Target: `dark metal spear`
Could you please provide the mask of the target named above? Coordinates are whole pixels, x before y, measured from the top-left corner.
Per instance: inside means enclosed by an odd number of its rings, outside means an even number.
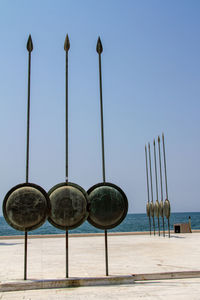
[[[104,132],[103,113],[103,108],[102,89],[102,82],[101,63],[101,53],[103,52],[103,48],[100,37],[98,37],[97,45],[96,46],[96,50],[99,56],[99,78],[100,96],[100,101],[101,119],[101,132],[102,150],[102,168],[103,182],[105,182],[105,163],[104,144]],[[108,249],[107,234],[107,230],[105,230],[105,256],[106,272],[106,276],[108,276]]]
[[[159,210],[160,212],[160,216],[162,217],[163,225],[163,235],[165,238],[165,230],[164,221],[163,200],[163,194],[162,179],[162,174],[161,159],[160,143],[160,138],[158,135],[158,141],[159,157],[159,162],[160,178],[161,194],[161,198]]]
[[[164,132],[162,135],[163,148],[164,164],[165,174],[165,178],[166,194],[166,199],[164,203],[164,212],[166,217],[168,221],[168,227],[169,239],[170,237],[170,212],[171,208],[170,207],[170,203],[168,199],[168,192],[167,179],[166,162],[165,148],[164,137]]]
[[[70,48],[70,44],[68,35],[67,33],[64,45],[64,49],[66,53],[66,121],[66,141],[66,184],[68,181],[68,52]],[[66,230],[66,278],[68,278],[69,274],[68,268],[69,270],[68,255],[68,250],[69,246],[68,245],[69,238],[68,234],[68,230]]]
[[[149,224],[150,234],[151,236],[151,221],[150,210],[149,191],[149,183],[148,172],[148,168],[147,153],[147,149],[145,144],[145,154],[146,166],[146,170],[147,186],[147,193],[148,201],[146,207],[146,209],[147,215],[149,219]]]
[[[29,54],[28,59],[28,93],[27,112],[27,136],[26,155],[26,183],[28,183],[29,177],[29,145],[30,127],[30,87],[31,69],[31,53],[33,49],[33,45],[31,36],[30,34],[27,43],[27,49]],[[25,231],[24,250],[24,280],[28,279],[27,278],[27,244],[28,234],[26,229]]]
[[[153,222],[154,236],[155,234],[155,225],[154,214],[154,210],[153,195],[153,191],[152,176],[151,161],[151,156],[150,147],[150,143],[148,143],[149,157],[149,162],[150,174],[151,190],[151,196],[150,211],[153,221]]]
[[[156,189],[156,201],[154,207],[154,212],[156,216],[158,221],[158,225],[159,235],[160,237],[160,229],[159,214],[159,209],[158,194],[158,188],[157,173],[157,169],[156,154],[155,139],[153,140],[154,150],[154,159],[155,169],[155,173]]]

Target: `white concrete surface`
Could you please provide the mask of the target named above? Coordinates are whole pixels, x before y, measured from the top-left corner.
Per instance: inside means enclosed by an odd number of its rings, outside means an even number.
[[[108,240],[109,250],[109,275],[127,275],[141,273],[184,271],[200,271],[200,233],[193,233],[191,234],[172,234],[171,239],[156,236],[138,235],[109,236]],[[112,299],[186,299],[186,297],[192,299],[200,299],[200,278],[194,278],[192,279],[160,280],[144,282],[137,282],[132,285],[108,286],[85,287],[73,288],[29,291],[13,292],[0,292],[0,299]],[[28,244],[28,279],[61,279],[65,277],[65,242],[64,238],[57,238],[45,238],[29,239]],[[104,248],[104,240],[103,236],[89,237],[70,237],[69,242],[69,263],[70,261],[69,272],[71,277],[84,277],[105,276]],[[23,279],[23,254],[24,248],[23,239],[0,239],[0,282],[16,281]]]

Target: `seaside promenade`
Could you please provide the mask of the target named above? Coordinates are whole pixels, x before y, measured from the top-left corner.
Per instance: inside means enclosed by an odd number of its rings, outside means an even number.
[[[95,286],[88,286],[46,289],[11,291],[3,291],[2,287],[8,284],[17,286],[18,284],[23,283],[23,266],[24,242],[23,238],[10,238],[0,237],[0,300],[17,299],[37,300],[52,299],[140,299],[200,299],[200,232],[196,232],[191,234],[177,234],[171,233],[171,238],[165,237],[152,236],[141,234],[108,235],[109,262],[109,276],[133,276],[136,281],[132,280],[132,283],[120,285],[110,285],[106,283]],[[31,236],[28,240],[28,262],[27,283],[33,283],[39,280],[54,280],[65,279],[65,239],[63,236],[45,237],[35,237]],[[101,235],[87,235],[85,236],[70,236],[69,241],[69,276],[75,278],[105,277],[104,245],[104,237]],[[168,272],[175,273],[169,276],[182,277],[196,276],[193,278],[161,279],[161,273],[168,274]],[[147,276],[143,274],[152,274],[151,280],[142,280]]]

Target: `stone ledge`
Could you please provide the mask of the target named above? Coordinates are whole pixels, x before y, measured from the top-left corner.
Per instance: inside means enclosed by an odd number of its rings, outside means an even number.
[[[31,280],[11,282],[0,282],[0,292],[17,291],[44,289],[68,288],[73,287],[109,285],[132,284],[136,281],[143,281],[160,280],[173,279],[196,278],[200,278],[200,271],[183,271],[179,272],[170,272],[158,273],[136,274],[120,276],[115,276],[93,277],[87,278],[83,277],[75,278],[62,279],[42,280]]]
[[[106,285],[133,284],[134,280],[132,275],[127,275],[129,276],[119,276],[97,277],[85,278],[79,277],[81,278],[75,278],[47,280],[28,280],[24,281],[10,282],[0,283],[0,292],[16,291],[25,290],[47,289],[60,288],[80,287],[83,286],[91,286]]]
[[[138,274],[132,274],[134,281],[155,280],[159,280],[176,279],[193,278],[199,278],[200,276],[200,271],[176,271],[174,272],[168,272],[156,273]]]

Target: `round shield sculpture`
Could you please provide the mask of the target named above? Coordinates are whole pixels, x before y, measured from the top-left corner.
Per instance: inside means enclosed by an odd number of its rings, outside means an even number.
[[[150,216],[150,204],[151,203],[147,202],[146,207],[146,213],[149,218]]]
[[[159,217],[159,203],[157,199],[154,205],[154,214],[158,219]]]
[[[90,211],[88,219],[88,222],[95,227],[104,230],[113,228],[120,224],[123,221],[127,214],[128,208],[128,201],[126,196],[124,192],[117,186],[111,183],[103,182],[104,183],[99,183],[91,187],[88,191],[89,198],[90,204]]]
[[[24,231],[24,237],[25,235],[24,244],[24,280],[28,279],[27,278],[27,246],[28,232],[39,227],[44,223],[47,218],[49,214],[50,208],[50,204],[48,194],[38,185],[29,182],[29,155],[30,123],[30,90],[31,68],[31,53],[33,50],[33,44],[32,39],[30,34],[29,36],[26,47],[28,51],[28,84],[27,119],[27,128],[26,151],[26,183],[19,184],[12,188],[6,195],[3,202],[3,211],[4,217],[8,224],[12,227],[17,230]]]
[[[49,198],[47,194],[43,188],[35,184],[31,183],[25,183],[14,186],[7,194],[4,199],[3,204],[3,214],[5,219],[10,226],[17,230],[24,231],[30,231],[39,228],[46,220],[48,216],[50,211],[50,207]]]
[[[88,202],[89,204],[88,196],[84,189],[78,185],[73,183],[67,182],[62,183],[58,184],[51,188],[49,192],[48,192],[51,204],[51,212],[48,221],[54,226],[60,229],[64,230],[68,230],[73,229],[79,226],[87,219],[88,215]]]
[[[164,209],[163,209],[165,217],[168,219],[170,218],[171,209],[170,204],[170,202],[167,198],[164,203]]]
[[[69,240],[68,235],[68,231],[75,228],[79,226],[87,219],[88,215],[88,196],[86,192],[83,188],[76,184],[69,182],[68,181],[68,128],[69,130],[68,123],[68,54],[70,47],[70,42],[67,34],[64,45],[64,49],[66,54],[65,69],[65,88],[66,92],[65,97],[65,157],[65,177],[66,181],[62,183],[57,184],[50,189],[48,193],[50,201],[51,207],[51,211],[48,220],[53,226],[59,229],[67,231],[66,232],[66,278],[70,277],[69,276],[69,271],[68,246]]]
[[[163,218],[164,214],[164,208],[163,201],[160,201],[159,206],[159,213],[162,218]]]

